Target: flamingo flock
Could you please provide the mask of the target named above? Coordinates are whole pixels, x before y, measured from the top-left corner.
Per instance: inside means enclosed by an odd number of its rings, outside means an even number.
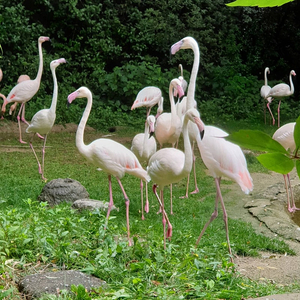
[[[169,185],[171,189],[171,215],[173,214],[172,195],[172,185],[186,178],[186,194],[180,198],[188,198],[190,194],[197,194],[199,190],[196,174],[196,158],[194,148],[198,149],[201,159],[215,183],[216,195],[211,217],[199,231],[199,236],[195,243],[196,248],[204,235],[207,228],[218,215],[218,207],[220,203],[222,210],[228,251],[231,259],[233,261],[228,228],[228,218],[221,190],[221,178],[226,177],[237,183],[245,194],[249,194],[253,189],[253,181],[247,167],[247,163],[241,148],[225,139],[228,134],[218,127],[205,125],[197,108],[196,94],[196,83],[200,62],[200,50],[197,42],[193,37],[187,36],[173,44],[169,49],[172,55],[184,50],[191,50],[194,58],[189,83],[184,79],[182,65],[180,65],[180,76],[170,80],[168,92],[171,112],[163,112],[163,96],[164,89],[154,86],[147,86],[138,93],[132,105],[131,110],[146,107],[146,115],[144,132],[136,135],[132,141],[131,149],[111,139],[101,138],[93,141],[89,144],[84,144],[84,131],[92,108],[93,96],[92,91],[85,86],[81,86],[67,97],[68,105],[78,98],[85,98],[87,102],[76,132],[76,146],[80,154],[97,169],[106,173],[108,179],[109,203],[106,218],[108,223],[113,203],[112,177],[117,181],[125,199],[127,235],[128,244],[132,245],[130,233],[129,210],[130,200],[121,181],[126,173],[140,179],[142,221],[145,219],[144,212],[149,213],[148,185],[151,180],[153,193],[159,204],[163,227],[163,245],[166,250],[167,240],[171,240],[173,228],[171,221],[165,209],[164,188]],[[39,65],[36,78],[32,80],[26,75],[21,75],[16,86],[12,88],[7,97],[0,95],[3,99],[2,112],[3,117],[7,105],[11,103],[10,114],[14,111],[19,103],[21,104],[17,117],[19,129],[19,142],[23,143],[20,121],[28,125],[26,132],[32,134],[29,145],[37,162],[39,175],[43,181],[47,181],[45,174],[45,150],[47,137],[55,122],[58,93],[58,84],[56,74],[56,68],[67,61],[63,58],[53,60],[50,64],[53,80],[53,96],[50,108],[39,110],[32,118],[30,123],[25,120],[25,104],[34,97],[40,87],[43,70],[43,61],[42,44],[51,38],[42,36],[38,40]],[[276,122],[269,106],[274,98],[279,98],[278,113],[278,128],[280,123],[279,116],[281,98],[294,94],[294,88],[292,77],[296,75],[295,71],[290,71],[290,86],[282,83],[277,85],[272,88],[268,85],[267,76],[270,72],[269,68],[265,68],[265,83],[261,89],[261,97],[268,102],[267,106],[272,118],[273,126]],[[295,144],[282,140],[293,131],[294,123],[282,127],[274,134],[273,138],[283,144],[285,148],[293,151]],[[33,145],[33,140],[35,135],[44,140],[41,164]],[[292,193],[290,202],[288,191],[290,187],[289,177],[287,173],[284,177],[288,199],[288,208],[291,213],[298,210],[295,205]],[[191,193],[189,187],[190,175],[193,169],[195,188]],[[183,149],[178,149],[180,136],[183,140]],[[151,109],[157,105],[157,111],[155,116],[151,114]],[[146,189],[146,201],[144,206],[144,184]],[[2,79],[2,70],[0,69],[0,82]]]

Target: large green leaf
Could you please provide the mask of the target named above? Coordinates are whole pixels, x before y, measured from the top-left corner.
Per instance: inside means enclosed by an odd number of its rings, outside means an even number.
[[[300,145],[300,116],[299,116],[296,121],[296,124],[294,130],[294,138],[296,146],[296,149],[299,149]]]
[[[265,133],[261,131],[255,130],[242,130],[238,131],[231,134],[225,138],[227,140],[239,145],[239,146],[252,150],[271,152],[277,152],[285,154],[289,154],[288,153],[281,144],[274,140],[268,135]]]
[[[265,153],[267,154],[262,154],[257,157],[258,161],[265,167],[270,170],[281,174],[288,174],[294,167],[294,161],[290,158],[281,153]]]
[[[282,5],[292,1],[294,0],[236,0],[236,1],[226,4],[228,6],[252,6],[265,7],[269,7],[282,6]]]

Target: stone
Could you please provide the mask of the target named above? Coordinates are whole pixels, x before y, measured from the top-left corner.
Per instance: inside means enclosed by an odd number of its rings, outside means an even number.
[[[72,203],[78,199],[82,199],[89,198],[89,195],[84,186],[79,182],[75,180],[69,178],[63,179],[60,178],[49,181],[43,188],[41,193],[38,198],[39,201],[44,202],[48,202],[49,205],[52,206],[60,204],[62,202],[68,202]]]
[[[91,211],[99,209],[97,210],[100,210],[107,211],[109,202],[99,201],[101,200],[85,199],[78,199],[80,200],[76,200],[72,205],[72,208],[80,210],[86,209]],[[118,210],[113,204],[112,210],[116,209]]]
[[[79,285],[83,285],[88,292],[93,288],[98,288],[106,285],[106,282],[94,276],[90,275],[74,270],[67,270],[63,271],[41,273],[38,273],[31,275],[26,276],[18,283],[19,291],[27,295],[32,298],[39,298],[45,294],[53,294],[57,295],[58,292],[62,290],[66,290],[70,291],[72,285],[78,286]]]

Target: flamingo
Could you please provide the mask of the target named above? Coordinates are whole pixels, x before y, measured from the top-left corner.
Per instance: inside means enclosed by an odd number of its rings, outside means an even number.
[[[290,96],[294,94],[294,85],[292,80],[292,76],[296,76],[296,74],[294,70],[291,70],[290,73],[289,77],[290,85],[283,83],[278,84],[271,88],[271,89],[267,95],[266,97],[280,98],[278,106],[278,127],[280,127],[280,110],[281,98],[284,97]]]
[[[274,126],[275,124],[275,119],[272,112],[270,108],[270,104],[272,103],[273,99],[272,97],[267,97],[271,89],[272,88],[268,85],[267,74],[270,74],[270,71],[268,67],[266,67],[264,73],[264,85],[261,87],[260,94],[262,98],[267,100],[267,107],[271,115],[273,123]],[[265,124],[266,122],[266,114],[265,116]],[[264,112],[265,114],[265,109]]]
[[[214,126],[205,126],[205,135],[202,140],[198,139],[197,142],[201,157],[211,176],[213,176],[215,181],[216,189],[215,209],[210,218],[203,228],[196,242],[195,248],[200,241],[206,229],[209,225],[218,215],[218,204],[220,200],[222,208],[225,227],[228,250],[231,257],[231,261],[233,262],[228,229],[228,219],[227,214],[222,196],[220,187],[221,177],[224,176],[238,183],[242,191],[246,194],[253,190],[253,181],[247,167],[247,163],[244,155],[240,147],[222,138],[228,135],[226,132],[221,129]]]
[[[143,180],[149,182],[150,178],[146,170],[144,170],[134,153],[121,144],[110,139],[102,138],[95,140],[87,145],[84,142],[84,131],[92,106],[92,92],[86,87],[81,87],[68,96],[68,102],[70,105],[75,98],[87,98],[87,104],[78,127],[76,134],[76,145],[80,153],[90,162],[108,174],[110,202],[109,202],[106,220],[108,221],[111,209],[113,205],[113,199],[111,183],[111,176],[114,176],[117,180],[125,199],[128,243],[131,245],[129,224],[129,198],[128,198],[121,182],[121,178],[127,173]]]
[[[162,113],[163,109],[163,99],[161,90],[157,87],[152,86],[148,86],[139,91],[139,92],[131,108],[131,110],[132,110],[139,107],[146,107],[147,109],[146,120],[150,114],[151,110],[151,108],[157,104],[158,104],[158,106],[156,118]]]
[[[290,151],[291,155],[295,150],[296,146],[294,138],[294,129],[296,122],[292,122],[284,125],[277,129],[273,135],[272,138],[281,144],[285,149]],[[297,210],[300,210],[300,209],[296,207],[292,188],[291,189],[290,177],[289,173],[287,174],[283,174],[287,196],[287,203],[288,211],[292,213],[293,213]],[[291,203],[290,201],[288,188],[289,188],[291,197]]]
[[[17,116],[19,129],[20,138],[19,139],[20,143],[27,143],[22,140],[21,126],[20,123],[20,116],[21,112],[24,107],[25,103],[27,102],[38,92],[40,85],[43,69],[43,61],[42,44],[46,41],[50,41],[49,37],[40,36],[38,40],[39,62],[39,66],[37,75],[34,80],[26,80],[19,83],[11,90],[2,106],[2,113],[5,113],[5,108],[8,103],[12,102],[16,102],[21,103],[21,107]],[[21,120],[28,125],[28,123],[25,119]]]
[[[6,96],[0,93],[0,97],[4,100],[2,101],[6,101]],[[3,115],[1,115],[1,119],[4,119]]]
[[[200,60],[200,52],[199,47],[197,41],[193,37],[187,36],[179,41],[172,45],[170,51],[172,55],[173,55],[182,49],[191,49],[194,55],[194,59],[189,83],[188,88],[187,96],[182,99],[181,109],[179,108],[179,114],[183,114],[187,110],[193,107],[195,108],[197,107],[197,103],[195,99],[195,94],[196,80],[199,68]],[[199,189],[197,184],[196,171],[196,157],[194,153],[194,145],[198,137],[197,128],[194,123],[190,122],[188,125],[188,129],[191,141],[192,141],[193,160],[194,180],[195,189],[190,194],[195,194],[199,192]],[[187,180],[186,190],[186,194],[182,198],[188,198],[189,183],[190,179],[190,175],[189,173]]]
[[[177,78],[181,81],[181,86],[182,86],[184,93],[186,90],[188,85],[186,80],[184,79],[183,74],[183,68],[182,64],[179,64],[178,69],[179,67],[181,75]]]
[[[51,130],[54,124],[56,117],[56,109],[58,93],[58,87],[56,75],[55,71],[58,66],[62,63],[66,63],[66,60],[63,58],[59,58],[61,59],[54,60],[50,63],[50,67],[52,74],[54,83],[53,96],[51,105],[49,109],[43,109],[37,112],[32,118],[30,125],[26,128],[26,133],[33,133],[32,137],[30,141],[30,146],[33,152],[38,164],[39,172],[43,180],[46,181],[48,180],[44,177],[44,163],[45,149],[47,137],[48,134]],[[32,144],[33,138],[36,133],[43,135],[45,135],[44,139],[44,143],[42,151],[42,167]]]
[[[151,156],[156,152],[157,148],[156,140],[152,135],[154,132],[155,118],[153,115],[149,115],[146,121],[145,125],[145,129],[144,133],[140,133],[135,136],[132,141],[131,151],[135,154],[140,162],[145,162],[148,166],[148,162]],[[146,197],[145,212],[149,212],[148,188],[147,181],[146,183]],[[142,220],[144,220],[143,205],[143,180],[141,180],[141,193],[142,215]]]
[[[148,166],[148,173],[154,183],[153,187],[153,191],[160,205],[163,218],[164,244],[164,248],[166,248],[166,238],[171,238],[172,234],[172,226],[165,211],[164,207],[163,190],[165,186],[179,181],[185,177],[191,172],[192,164],[192,151],[187,128],[188,121],[191,121],[195,123],[198,129],[199,136],[203,139],[204,130],[204,126],[200,118],[200,114],[196,109],[192,108],[186,112],[184,119],[183,128],[184,152],[175,148],[163,148],[161,149],[151,156]],[[180,85],[178,89],[179,94],[184,93]],[[157,192],[157,187],[160,189],[160,197]],[[168,224],[168,229],[166,234],[166,221]]]
[[[174,148],[180,136],[182,129],[182,123],[181,119],[177,114],[174,98],[173,91],[174,90],[176,95],[178,90],[181,85],[181,81],[176,78],[170,81],[169,88],[169,97],[171,109],[171,113],[163,113],[157,118],[155,130],[155,136],[161,148],[165,143],[171,143]],[[171,214],[173,214],[172,203],[172,185],[170,186],[171,210]]]

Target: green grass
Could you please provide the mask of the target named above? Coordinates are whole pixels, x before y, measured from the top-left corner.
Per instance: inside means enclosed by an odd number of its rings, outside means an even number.
[[[113,178],[113,189],[114,201],[119,210],[111,212],[108,228],[104,230],[105,212],[73,211],[68,203],[52,208],[36,201],[45,183],[41,181],[35,159],[28,145],[18,148],[17,135],[1,135],[0,164],[0,290],[10,291],[10,299],[21,299],[16,290],[16,283],[19,277],[37,271],[28,266],[40,265],[52,269],[77,269],[94,275],[107,282],[107,287],[86,294],[80,299],[115,299],[119,298],[146,299],[238,299],[299,290],[299,286],[293,285],[285,286],[256,282],[240,276],[229,259],[221,209],[218,217],[208,228],[197,249],[193,248],[202,228],[214,209],[215,188],[213,179],[205,174],[205,166],[197,158],[197,173],[200,192],[185,199],[179,199],[185,192],[185,179],[173,186],[173,206],[175,214],[169,215],[173,228],[173,236],[164,251],[161,213],[157,214],[159,207],[149,185],[150,211],[142,222],[140,211],[140,192],[138,179],[127,175],[121,180],[130,199],[130,228],[135,245],[128,247],[126,236],[125,202],[117,182]],[[98,171],[81,157],[75,146],[75,133],[62,132],[49,134],[46,152],[45,175],[49,181],[58,178],[72,178],[82,183],[90,194],[90,199],[109,200],[107,175]],[[256,256],[260,250],[294,254],[292,250],[278,238],[271,239],[255,233],[250,224],[230,219],[229,228],[232,249],[234,254]],[[127,147],[135,133],[132,129],[128,130],[120,129],[111,138],[123,138]],[[250,172],[265,171],[252,155],[247,155]],[[50,296],[46,299],[79,299],[79,288],[72,295],[64,294],[56,298]],[[86,143],[102,136],[101,132],[96,131],[85,135]],[[39,156],[43,141],[35,138],[36,149]],[[169,189],[165,189],[166,211],[169,212]],[[5,145],[23,151],[3,152]],[[226,185],[232,184],[227,181],[222,183],[222,192],[226,194]]]

